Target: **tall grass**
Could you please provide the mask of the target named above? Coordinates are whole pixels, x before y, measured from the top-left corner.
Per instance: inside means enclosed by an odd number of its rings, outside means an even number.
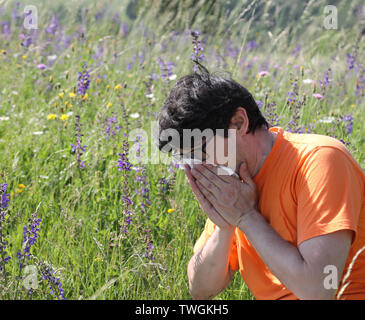
[[[66,299],[190,299],[186,270],[193,246],[201,232],[206,218],[191,193],[183,172],[172,165],[132,163],[132,171],[118,171],[118,153],[126,152],[125,135],[135,128],[144,128],[148,132],[174,81],[161,76],[160,62],[174,62],[171,72],[179,77],[192,71],[190,30],[205,30],[202,35],[206,65],[210,71],[229,71],[261,101],[263,111],[273,124],[277,115],[279,124],[286,130],[295,112],[299,115],[294,127],[300,131],[331,135],[343,140],[361,166],[365,168],[364,141],[364,89],[363,42],[358,38],[362,20],[353,20],[354,25],[337,30],[323,30],[320,10],[325,2],[309,2],[299,20],[280,23],[283,10],[294,10],[294,6],[257,1],[253,6],[233,6],[229,10],[223,5],[208,6],[201,0],[195,7],[183,2],[173,2],[177,7],[175,16],[168,10],[160,14],[158,10],[164,2],[157,0],[149,4],[140,3],[134,21],[125,14],[128,2],[90,1],[37,2],[39,17],[38,37],[28,46],[20,43],[32,33],[11,17],[15,2],[5,2],[0,21],[11,21],[10,35],[0,34],[0,93],[0,176],[0,183],[7,183],[10,197],[2,232],[8,244],[7,251],[11,258],[6,265],[6,274],[1,274],[1,299],[40,299],[61,298],[49,286],[49,281],[42,278],[41,270],[45,264],[61,282]],[[39,286],[30,293],[24,285],[27,275],[18,265],[17,252],[24,246],[23,227],[35,211],[41,220],[39,235],[31,250],[32,257],[27,263],[36,267]],[[232,283],[217,299],[253,299],[238,273]],[[75,115],[80,115],[83,145],[88,145],[81,157],[86,167],[79,169],[71,144],[75,143]],[[77,94],[77,77],[85,62],[90,72],[90,85],[85,100]],[[105,131],[113,114],[116,118],[113,128],[120,125],[122,129],[114,135]],[[357,56],[354,68],[350,69],[346,62],[346,54],[354,51]],[[59,17],[55,34],[45,32],[55,14]],[[297,85],[296,101],[289,103],[288,98],[295,81]],[[351,113],[353,118],[351,132],[344,116]],[[125,223],[127,207],[132,211],[130,224]],[[329,83],[324,86],[324,76],[330,67]],[[127,206],[123,198],[127,194],[133,203]],[[271,15],[275,21],[273,29],[267,24]],[[44,71],[36,68],[41,62],[48,66]],[[317,100],[312,93],[322,93],[323,99]],[[137,145],[134,141],[129,141],[129,151]],[[263,77],[257,75],[263,70],[270,74]],[[347,8],[341,1],[338,12]],[[55,119],[47,119],[50,114],[58,115]],[[310,78],[315,84],[303,83]],[[213,23],[215,32],[208,32]],[[298,105],[305,95],[305,104]],[[66,114],[67,120],[59,119]],[[307,35],[299,33],[306,29]]]

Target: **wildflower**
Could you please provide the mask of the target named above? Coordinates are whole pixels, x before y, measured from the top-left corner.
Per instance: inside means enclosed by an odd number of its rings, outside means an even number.
[[[23,191],[23,189],[17,189],[17,191],[16,189],[17,193],[22,193]]]
[[[152,99],[154,98],[154,94],[153,93],[145,95],[147,98]]]
[[[31,247],[35,244],[38,237],[38,233],[40,230],[39,225],[40,227],[41,218],[40,220],[37,216],[37,211],[30,216],[32,217],[28,219],[28,223],[23,229],[23,240],[24,248],[22,252],[20,251],[17,252],[17,256],[19,261],[19,266],[21,270],[24,266],[25,257],[29,260],[32,255],[30,252]]]
[[[318,93],[314,93],[313,96],[314,97],[319,100],[322,100],[323,98],[323,96],[322,95]]]
[[[43,133],[43,131],[36,131],[32,133],[34,134],[32,135],[42,135]]]
[[[9,117],[5,116],[1,116],[0,119],[2,121],[8,121],[9,119]]]
[[[198,31],[192,31],[191,33],[192,39],[193,37],[192,42],[193,46],[192,59],[194,61],[200,62],[204,61],[205,56],[200,53],[200,52],[204,50],[202,46],[201,40],[199,40],[200,32]],[[195,64],[194,64],[194,69],[195,73],[197,69],[197,65]]]
[[[62,284],[59,277],[55,278],[55,270],[49,265],[43,261],[41,261],[39,267],[40,272],[43,280],[46,280],[50,295],[55,295],[58,300],[65,300],[64,291],[63,287],[62,289]]]
[[[98,256],[99,257],[94,258],[94,262],[98,262],[102,261],[102,258]]]
[[[173,81],[174,80],[178,77],[177,76],[176,74],[172,74],[169,78],[169,80]]]
[[[67,114],[63,114],[60,116],[60,120],[64,121],[68,119],[69,116]]]
[[[4,183],[0,186],[0,271],[5,271],[5,266],[11,258],[7,253],[6,249],[7,247],[7,242],[4,238],[3,230],[5,221],[6,219],[6,212],[5,210],[8,205],[10,195],[6,193],[7,189],[7,185],[8,184]]]
[[[313,82],[313,80],[311,79],[304,79],[303,82],[305,84],[312,84]]]
[[[170,208],[170,210],[169,208],[167,212],[170,213],[172,213],[176,210],[172,208]]]
[[[346,56],[346,63],[348,67],[349,70],[353,69],[357,58],[357,56],[358,55],[354,54],[347,53]]]
[[[269,75],[269,72],[267,71],[262,71],[258,73],[258,77],[264,77]]]
[[[27,187],[23,184],[18,184],[18,188],[24,189]]]
[[[75,133],[76,139],[76,144],[71,144],[72,149],[73,150],[71,151],[76,153],[76,160],[78,163],[79,168],[84,168],[85,166],[84,161],[81,160],[81,156],[85,151],[87,147],[86,145],[82,146],[81,145],[81,138],[83,135],[81,132],[81,126],[80,119],[80,115],[76,115],[75,117],[76,135]]]
[[[118,90],[121,89],[122,85],[121,87],[121,84],[117,84],[114,88],[114,90]]]
[[[73,92],[70,92],[69,95],[70,98],[72,98],[76,96],[77,95]]]
[[[85,62],[83,65],[83,70],[82,72],[78,72],[78,94],[82,96],[83,96],[83,100],[85,100],[87,96],[87,94],[85,98],[86,91],[88,90],[90,82],[89,77],[90,79],[90,76],[87,70],[87,65]]]
[[[119,168],[117,169],[120,171],[131,171],[131,169],[132,165],[129,162],[128,155],[127,157],[126,153],[118,153],[119,157],[118,164]]]
[[[136,119],[140,117],[140,114],[138,113],[134,113],[130,114],[130,117],[134,119]]]
[[[59,98],[62,99],[63,99],[64,93],[59,93]]]
[[[42,70],[46,69],[48,67],[44,64],[38,64],[37,67],[37,69]]]
[[[110,87],[109,83],[106,87],[106,89],[109,89]]]
[[[351,134],[352,130],[353,122],[353,116],[351,112],[350,114],[346,115],[343,116],[343,120],[345,123],[345,130],[346,134]]]
[[[109,102],[107,105],[108,108],[112,107],[112,103]]]
[[[335,121],[335,118],[333,117],[325,117],[321,119],[318,121],[321,123],[331,123]]]
[[[113,116],[109,118],[104,122],[103,127],[105,130],[104,132],[106,136],[106,140],[110,139],[109,138],[109,137],[113,137],[119,132],[122,127],[120,125],[116,125],[117,119],[115,113],[113,113]]]
[[[154,246],[153,246],[151,241],[150,241],[147,246],[145,254],[141,255],[144,257],[148,259],[155,260],[155,257],[153,256],[152,249],[154,249]]]
[[[82,99],[85,100],[87,99],[88,95],[89,94],[85,93]]]
[[[23,55],[22,58],[24,61],[27,57],[27,55]]]
[[[50,114],[47,116],[48,120],[53,120],[58,117],[56,114]]]

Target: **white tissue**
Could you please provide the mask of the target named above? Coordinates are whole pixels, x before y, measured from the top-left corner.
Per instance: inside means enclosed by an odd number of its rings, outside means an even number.
[[[221,165],[211,164],[212,165],[221,169],[225,171],[227,174],[231,176],[231,175],[235,176],[239,178],[239,176],[235,171],[230,168],[226,166]],[[194,164],[201,164],[201,162],[195,159],[193,160],[183,159],[183,164],[188,164],[192,169]],[[183,166],[181,166],[179,167],[183,169]]]

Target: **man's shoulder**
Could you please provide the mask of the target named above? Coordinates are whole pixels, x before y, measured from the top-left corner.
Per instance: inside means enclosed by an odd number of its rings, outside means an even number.
[[[284,136],[286,140],[297,147],[297,148],[310,150],[317,149],[323,147],[330,147],[341,150],[345,152],[349,152],[344,144],[344,143],[337,139],[330,136],[323,135],[317,134],[305,134],[307,133],[299,134],[287,132],[284,132]]]

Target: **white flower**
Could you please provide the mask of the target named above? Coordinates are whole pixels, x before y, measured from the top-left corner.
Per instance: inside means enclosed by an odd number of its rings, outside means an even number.
[[[43,133],[43,131],[36,131],[32,133],[35,135],[42,135]]]
[[[48,179],[49,177],[50,176],[46,176],[40,175],[40,178],[44,179]]]
[[[69,116],[73,115],[73,112],[71,111],[66,114]]]
[[[176,79],[178,77],[176,76],[178,75],[174,74],[170,76],[169,79],[170,80],[172,81]]]
[[[311,79],[304,79],[303,82],[305,84],[312,84],[313,82],[313,80]]]
[[[138,117],[140,116],[139,113],[133,113],[129,115],[131,116],[130,117],[134,119],[140,118]]]
[[[9,119],[9,117],[5,116],[1,116],[0,119],[2,121],[8,121]]]
[[[154,94],[153,93],[145,95],[147,98],[152,99],[154,98]]]
[[[49,55],[51,56],[47,56],[47,60],[50,61],[55,61],[57,59],[57,55]]]
[[[331,123],[336,120],[335,119],[334,117],[333,117],[326,117],[324,118],[319,120],[320,123]]]

